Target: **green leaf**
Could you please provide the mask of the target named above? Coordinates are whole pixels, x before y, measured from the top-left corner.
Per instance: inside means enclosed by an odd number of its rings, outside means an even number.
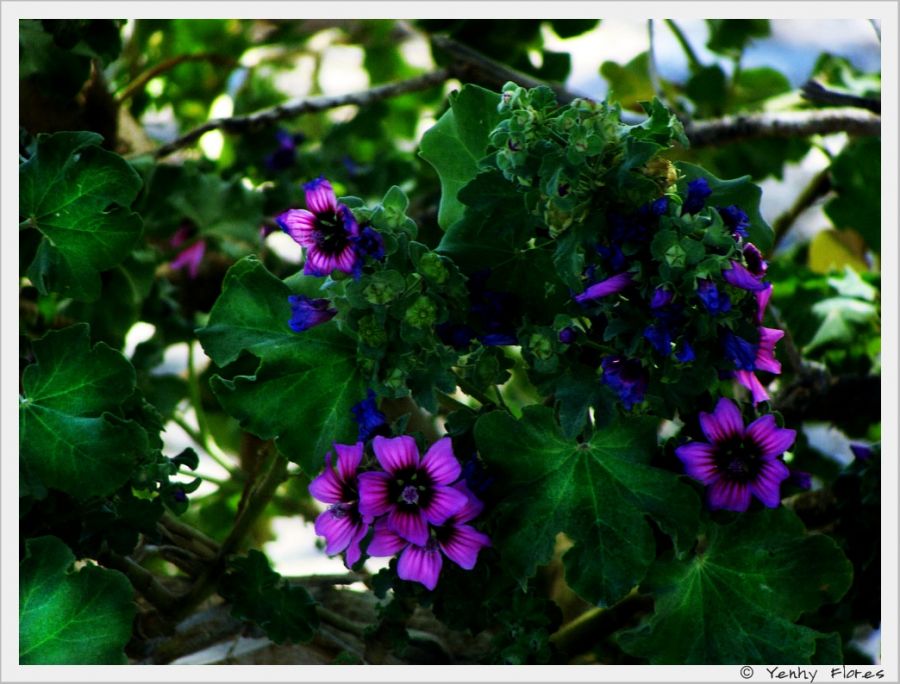
[[[65,544],[55,537],[40,537],[27,540],[25,557],[19,564],[19,661],[21,665],[125,664],[126,660],[123,649],[132,634],[132,623],[135,613],[132,588],[125,576],[116,571],[87,565],[77,572],[72,571],[74,556]]]
[[[499,95],[474,85],[466,85],[455,97],[451,97],[451,107],[422,138],[420,153],[437,171],[441,184],[441,198],[438,215],[438,224],[445,231],[462,216],[464,208],[457,197],[458,191],[477,175],[479,162],[485,155],[490,133],[500,119],[496,109],[500,99]]]
[[[567,583],[583,598],[602,605],[612,605],[640,583],[656,554],[653,532],[645,517],[652,517],[663,531],[674,538],[677,549],[686,550],[694,540],[700,503],[695,493],[674,474],[647,465],[656,448],[656,419],[623,417],[595,433],[591,441],[581,444],[564,437],[549,407],[528,406],[519,422],[499,410],[479,418],[475,428],[475,440],[491,474],[501,483],[503,497],[494,514],[498,526],[493,537],[504,564],[524,587],[527,578],[534,574],[537,566],[551,560],[557,535],[563,531],[576,545],[564,556]]]
[[[233,559],[230,563],[230,568],[220,581],[219,592],[232,606],[232,614],[241,619],[249,620],[259,625],[270,639],[277,643],[310,641],[319,625],[316,603],[304,588],[288,584],[279,573],[272,570],[265,555],[257,550],[250,550],[246,557]]]
[[[789,79],[782,73],[770,67],[756,67],[754,68],[742,69],[734,83],[734,88],[732,106],[747,109],[755,108],[767,99],[791,91],[791,85]]]
[[[870,249],[880,253],[881,219],[881,138],[870,138],[854,140],[846,146],[832,163],[831,170],[832,184],[837,196],[825,204],[825,212],[838,229],[853,228],[862,235]]]
[[[36,154],[20,166],[20,221],[41,231],[43,238],[27,274],[42,295],[54,291],[66,296],[85,301],[94,301],[100,294],[100,272],[112,268],[125,258],[141,234],[141,218],[127,208],[137,195],[142,182],[134,170],[120,157],[99,147],[102,137],[94,133],[80,132],[63,132],[50,135],[38,135]]]
[[[761,189],[751,181],[749,176],[728,180],[719,179],[700,167],[684,162],[678,162],[676,165],[680,173],[684,175],[685,188],[689,181],[702,177],[706,178],[712,192],[706,201],[706,205],[716,207],[721,206],[736,205],[746,212],[750,221],[749,240],[764,253],[771,248],[775,234],[760,213],[759,207],[761,196]]]
[[[748,43],[755,38],[763,38],[769,36],[771,32],[769,20],[765,19],[708,19],[709,37],[707,48],[714,52],[734,57],[739,57]]]
[[[669,557],[657,561],[641,588],[655,594],[655,612],[646,624],[619,635],[618,642],[628,654],[648,659],[652,664],[704,664],[809,663],[818,646],[817,642],[829,636],[793,623],[804,613],[840,599],[850,586],[853,568],[829,536],[806,534],[802,523],[792,511],[781,508],[740,515],[732,524],[708,526],[708,547],[684,561]]]
[[[288,325],[291,314],[288,298],[292,293],[288,286],[270,273],[257,258],[250,256],[239,261],[228,271],[223,286],[223,291],[210,313],[208,325],[196,333],[206,352],[220,367],[233,362],[245,351],[261,360],[255,374],[226,379],[215,375],[211,382],[213,391],[225,410],[240,421],[245,429],[264,439],[275,438],[282,453],[312,475],[321,469],[325,454],[335,442],[356,442],[357,429],[349,408],[364,398],[364,389],[356,362],[356,346],[353,340],[339,332],[334,323],[326,323],[300,333],[294,332]]]
[[[25,369],[22,381],[24,396],[20,398],[19,412],[20,430],[20,458],[23,466],[39,476],[43,483],[79,498],[109,494],[127,480],[139,455],[148,449],[147,433],[136,423],[119,418],[121,403],[133,393],[135,386],[135,371],[122,354],[101,343],[90,349],[89,328],[86,324],[78,324],[57,332],[51,332],[33,344],[36,362]]]
[[[609,101],[618,102],[626,109],[643,111],[639,103],[652,100],[655,93],[649,76],[649,59],[647,51],[637,54],[631,61],[623,65],[608,60],[600,66],[600,72],[609,84]]]

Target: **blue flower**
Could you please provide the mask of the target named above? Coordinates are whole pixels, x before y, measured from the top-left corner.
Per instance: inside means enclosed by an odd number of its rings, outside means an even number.
[[[724,350],[726,357],[734,363],[736,369],[741,370],[752,371],[756,369],[757,346],[743,338],[729,331],[724,334],[723,341]]]
[[[378,410],[374,391],[370,388],[365,399],[354,405],[350,409],[354,419],[359,426],[358,441],[365,442],[375,435],[390,436],[390,432],[386,416]]]
[[[731,307],[731,303],[727,294],[719,291],[715,283],[710,280],[699,280],[697,291],[698,296],[710,314],[715,315],[728,312]]]
[[[693,361],[695,358],[695,353],[690,344],[686,339],[683,339],[676,345],[675,356],[678,361],[682,363],[687,363]]]
[[[337,310],[329,308],[329,299],[313,299],[304,295],[291,295],[288,299],[291,306],[292,315],[289,321],[290,328],[296,332],[302,332],[330,320],[337,314]]]
[[[657,352],[667,357],[671,352],[672,337],[670,331],[667,326],[658,323],[646,327],[643,334]]]
[[[384,257],[384,242],[383,238],[379,232],[370,227],[364,227],[361,232],[360,235],[352,240],[356,252],[359,257],[369,256],[376,260],[382,260]]]
[[[625,358],[620,356],[610,356],[602,359],[601,364],[603,371],[602,381],[617,393],[625,409],[629,410],[637,403],[643,401],[648,382],[648,375],[638,360]]]
[[[748,229],[750,225],[750,221],[748,215],[736,205],[730,205],[726,207],[717,207],[717,210],[724,222],[736,239],[739,237],[745,239],[749,237]]]
[[[673,293],[661,287],[657,287],[654,291],[650,303],[650,309],[659,309],[670,304],[673,298]]]
[[[706,178],[698,178],[688,183],[688,191],[682,207],[682,214],[695,214],[704,208],[707,199],[712,193]]]
[[[568,326],[559,331],[558,338],[560,342],[567,345],[572,344],[577,337],[577,333],[575,329],[569,326]]]

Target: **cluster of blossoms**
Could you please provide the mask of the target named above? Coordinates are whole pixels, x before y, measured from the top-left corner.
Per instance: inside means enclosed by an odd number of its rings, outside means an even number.
[[[472,569],[482,548],[490,546],[489,538],[469,524],[484,507],[461,478],[462,468],[453,453],[451,440],[445,437],[433,444],[421,458],[414,439],[408,436],[389,438],[377,435],[371,443],[379,469],[360,472],[364,451],[362,440],[354,445],[333,445],[337,456],[336,468],[332,466],[331,454],[326,455],[326,469],[310,483],[310,494],[330,507],[315,520],[315,531],[326,539],[326,553],[335,554],[346,550],[346,562],[350,567],[361,558],[360,543],[372,527],[373,532],[365,552],[371,557],[389,557],[399,554],[397,573],[401,579],[418,582],[432,591],[437,584],[444,556],[464,569]]]
[[[764,280],[767,265],[756,246],[747,240],[750,221],[745,211],[734,205],[713,208],[705,206],[711,190],[705,178],[689,182],[685,196],[663,196],[626,216],[611,210],[607,216],[608,232],[596,247],[598,261],[589,265],[585,275],[589,284],[573,299],[586,308],[601,331],[613,321],[627,315],[629,322],[643,320],[639,327],[632,324],[633,335],[619,334],[609,343],[623,350],[603,358],[604,382],[617,392],[626,410],[643,399],[652,370],[668,358],[686,366],[696,361],[700,345],[704,346],[703,362],[712,364],[725,377],[732,376],[750,391],[755,404],[770,398],[756,372],[780,373],[781,366],[774,356],[774,345],[783,335],[783,331],[761,325],[773,286]],[[624,313],[619,299],[627,300],[628,311]]]

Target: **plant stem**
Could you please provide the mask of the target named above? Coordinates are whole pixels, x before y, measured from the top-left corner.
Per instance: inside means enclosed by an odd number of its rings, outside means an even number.
[[[471,382],[464,378],[454,371],[454,375],[456,379],[457,384],[465,393],[479,401],[483,405],[493,404],[497,405],[496,401],[492,399],[472,384]]]
[[[815,175],[789,208],[775,219],[773,226],[774,238],[772,252],[776,249],[799,216],[815,203],[819,199],[827,194],[831,190],[830,173],[830,165]]]
[[[226,462],[224,453],[210,439],[208,443],[204,443],[203,436],[181,417],[177,413],[172,415],[172,421],[176,423],[197,445],[205,451],[208,456],[220,466],[228,472],[230,477],[234,479],[238,479],[242,477],[241,473]]]
[[[666,19],[665,21],[682,48],[688,60],[690,69],[693,73],[704,67],[686,36],[678,25],[672,19]]]
[[[446,408],[452,410],[473,410],[468,405],[445,393],[438,391],[438,401]]]
[[[360,638],[364,638],[365,627],[356,623],[321,605],[316,606],[318,614],[321,620],[344,632],[351,634]]]

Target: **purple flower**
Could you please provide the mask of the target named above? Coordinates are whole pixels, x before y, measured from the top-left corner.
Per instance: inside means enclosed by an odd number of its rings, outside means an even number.
[[[687,195],[682,206],[682,214],[695,214],[704,208],[706,200],[711,194],[708,182],[705,178],[698,178],[688,183]]]
[[[673,298],[673,293],[661,287],[656,287],[651,297],[650,306],[651,309],[659,309],[670,304]]]
[[[758,347],[747,340],[727,330],[723,336],[723,344],[725,356],[731,361],[737,369],[751,371],[755,369],[755,363]]]
[[[715,315],[728,312],[731,308],[731,304],[730,299],[726,293],[719,291],[717,286],[713,281],[704,279],[698,281],[697,290],[698,296],[710,314]]]
[[[753,346],[754,356],[750,367],[742,366],[735,374],[736,380],[751,392],[753,403],[756,404],[769,399],[769,395],[753,371],[760,370],[776,374],[781,374],[781,365],[774,356],[774,346],[784,335],[785,331],[759,326],[759,340],[757,345]]]
[[[558,336],[559,341],[564,344],[569,345],[573,343],[577,336],[576,330],[570,326],[568,326],[559,331]]]
[[[850,444],[851,451],[856,459],[859,460],[866,461],[872,458],[874,452],[871,446],[862,444]]]
[[[746,243],[743,248],[743,256],[749,270],[752,274],[761,278],[765,275],[768,265],[758,248],[753,243]]]
[[[575,301],[579,303],[583,303],[601,298],[611,294],[615,294],[624,290],[633,283],[631,275],[626,272],[611,277],[590,286],[582,293],[574,297]]]
[[[329,508],[318,516],[315,522],[315,533],[326,538],[326,554],[333,555],[347,549],[346,564],[351,568],[359,559],[361,555],[359,543],[365,535],[373,518],[361,513],[359,505],[359,477],[357,471],[363,455],[363,443],[359,442],[354,445],[335,444],[334,449],[337,454],[337,470],[333,469],[330,451],[325,457],[326,469],[309,484],[309,492],[317,500],[330,504]]]
[[[360,475],[360,510],[364,515],[374,517],[387,514],[387,525],[389,529],[414,544],[424,546],[428,540],[428,524],[441,525],[465,505],[466,499],[458,490],[448,486],[459,478],[461,468],[453,453],[451,441],[447,436],[434,443],[421,460],[414,440],[407,435],[389,439],[377,435],[372,442],[377,460],[386,472],[368,472]]]
[[[691,345],[686,339],[682,339],[676,346],[675,352],[675,356],[678,361],[682,363],[687,363],[693,361],[695,358],[695,353]]]
[[[659,323],[646,327],[643,333],[644,337],[648,340],[653,348],[659,353],[664,356],[668,356],[671,352],[672,336],[670,331],[667,326]]]
[[[648,382],[647,372],[643,368],[640,361],[619,356],[610,356],[602,359],[601,364],[603,371],[602,381],[614,390],[618,395],[625,409],[630,410],[636,403],[640,403],[644,397]]]
[[[790,474],[789,469],[778,457],[795,442],[796,430],[778,428],[771,414],[758,418],[745,428],[740,411],[732,401],[726,398],[720,398],[712,414],[701,412],[699,418],[701,428],[709,443],[692,442],[677,448],[675,452],[684,465],[686,474],[710,488],[707,493],[710,508],[737,511],[747,511],[753,495],[769,508],[776,508],[780,502],[780,485]]]
[[[748,229],[750,225],[750,221],[748,216],[742,209],[735,205],[730,205],[726,207],[717,207],[717,210],[723,220],[724,223],[732,233],[735,239],[741,238],[746,239],[749,237]]]
[[[304,295],[292,295],[288,297],[291,307],[291,317],[288,325],[296,332],[302,332],[330,320],[337,314],[337,310],[329,307],[329,299],[313,299]]]
[[[292,209],[282,214],[276,219],[282,229],[306,250],[306,260],[303,273],[308,275],[326,276],[336,269],[349,274],[354,273],[358,257],[353,242],[360,234],[358,225],[349,208],[337,202],[335,194],[329,181],[321,177],[305,184],[307,209]]]
[[[452,487],[466,499],[464,505],[441,525],[431,528],[431,534],[423,544],[411,543],[393,531],[385,518],[376,522],[372,539],[367,549],[368,554],[375,557],[390,556],[400,553],[397,568],[398,576],[402,579],[421,583],[430,590],[435,589],[443,563],[442,554],[465,570],[470,570],[475,566],[480,549],[491,546],[490,538],[467,523],[479,515],[484,505],[460,482]]]
[[[292,134],[283,129],[278,129],[275,135],[278,145],[275,151],[265,157],[264,164],[271,171],[281,171],[289,169],[294,165],[296,158],[296,147],[306,139],[302,133]]]
[[[757,292],[767,288],[768,284],[762,282],[761,277],[755,275],[740,263],[731,259],[730,266],[721,273],[725,281],[734,286],[744,290]]]
[[[200,265],[205,254],[206,244],[205,239],[199,239],[180,251],[170,263],[170,267],[174,270],[186,270],[190,279],[197,279]],[[183,225],[173,234],[169,241],[170,246],[177,248],[188,242],[196,231],[191,225]]]
[[[384,242],[383,238],[379,232],[368,226],[363,228],[359,236],[353,239],[354,247],[358,256],[361,258],[368,256],[376,260],[381,260],[385,257],[384,250]]]
[[[376,395],[370,387],[367,391],[367,397],[350,408],[351,412],[359,428],[358,437],[359,441],[365,442],[378,433],[385,436],[390,434],[386,416],[377,408]]]
[[[762,324],[765,312],[773,291],[773,286],[770,282],[765,289],[755,292],[755,294],[757,301],[757,313],[756,320],[757,324]]]

